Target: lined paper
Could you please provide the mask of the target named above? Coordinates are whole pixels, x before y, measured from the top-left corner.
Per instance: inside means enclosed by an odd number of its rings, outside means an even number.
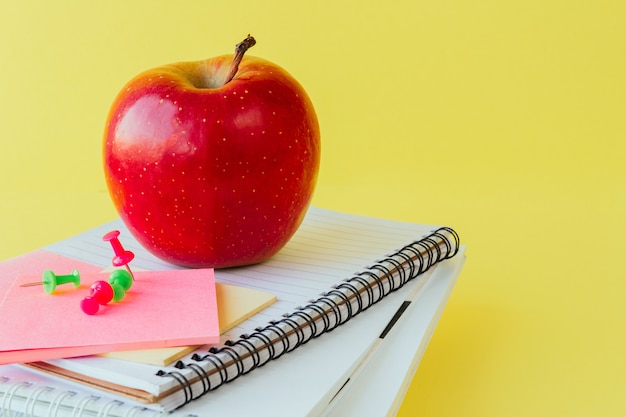
[[[223,335],[222,339],[233,339],[273,320],[303,304],[339,282],[388,254],[422,237],[436,227],[346,214],[311,206],[297,233],[279,253],[269,260],[258,265],[217,270],[215,274],[216,282],[240,286],[268,292],[277,296],[277,302]],[[182,269],[158,259],[137,243],[121,220],[116,220],[66,240],[58,242],[44,249],[105,268],[110,266],[113,254],[109,243],[102,241],[102,236],[112,230],[121,230],[120,241],[125,248],[136,253],[130,266],[148,270]]]
[[[266,291],[277,296],[277,302],[244,322],[223,336],[222,341],[238,338],[241,334],[250,333],[317,297],[323,292],[395,251],[421,238],[437,227],[411,224],[345,214],[318,208],[311,208],[297,233],[279,253],[266,262],[251,266],[217,270],[214,277],[217,282]],[[267,404],[279,391],[290,390],[288,398],[281,397],[281,410],[288,415],[303,415],[313,411],[323,409],[371,347],[410,291],[416,286],[423,286],[438,266],[434,266],[427,272],[386,297],[374,307],[363,312],[328,335],[323,335],[266,366],[219,388],[218,392],[192,402],[193,408],[206,406],[220,414],[228,410],[244,413],[255,413],[260,404]],[[120,242],[136,255],[130,267],[164,270],[180,268],[157,259],[138,244],[119,220],[50,246],[46,250],[105,267],[110,266],[112,251],[107,242],[101,242],[101,236],[114,229],[121,230]],[[133,363],[130,375],[128,363],[100,357],[50,360],[53,365],[95,377],[101,376],[123,387],[137,388],[158,395],[178,386],[175,378],[163,378],[155,376],[160,367]],[[163,410],[171,410],[181,403],[186,393],[179,391],[148,407]],[[304,385],[302,389],[292,390],[294,384]],[[191,358],[187,357],[182,360],[189,363]]]
[[[222,386],[214,393],[210,393],[169,415],[205,414],[209,409],[212,415],[316,415],[325,410],[355,369],[365,358],[382,331],[409,294],[419,290],[422,297],[430,300],[430,304],[442,308],[446,300],[429,285],[436,274],[439,285],[451,289],[458,274],[438,273],[440,263],[387,296],[373,307],[368,309],[330,333],[326,333],[259,369]],[[278,295],[278,302],[241,324],[226,336],[232,339],[276,319],[315,298],[322,292],[399,249],[431,232],[435,227],[344,214],[312,207],[299,230],[282,251],[267,262],[253,266],[215,271],[216,281],[265,291]],[[121,230],[120,242],[137,255],[131,266],[139,269],[166,270],[179,268],[157,259],[137,244],[119,220],[50,246],[46,250],[96,265],[102,268],[109,268],[113,254],[109,244],[100,240],[103,235],[113,229]],[[98,357],[54,360],[50,363],[93,376],[107,373],[106,378],[127,387],[136,386],[143,390],[158,393],[179,386],[173,378],[156,376],[156,370],[183,371],[172,367],[165,368]],[[63,408],[69,410],[77,406],[82,410],[106,410],[117,416],[133,414],[135,406],[146,407],[123,396],[104,394],[100,402],[87,393],[95,393],[82,384],[67,384],[51,381],[47,383],[58,388],[40,395],[48,401],[63,396]],[[29,371],[13,372],[15,367],[2,367],[0,375],[12,372],[13,378],[8,381],[12,404],[27,405],[35,390],[39,396],[37,385],[16,385],[19,381],[38,379],[29,377]],[[184,399],[187,393],[179,391],[159,403],[147,406],[156,410],[171,410]],[[425,311],[420,320],[436,320],[432,311]],[[73,387],[71,396],[63,395],[67,387]],[[400,320],[412,321],[405,313]],[[374,385],[386,381],[370,381]],[[456,258],[443,263],[456,262]],[[0,394],[5,385],[0,384]]]

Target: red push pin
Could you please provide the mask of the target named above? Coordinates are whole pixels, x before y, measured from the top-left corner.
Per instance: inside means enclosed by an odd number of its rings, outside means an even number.
[[[127,264],[133,260],[135,255],[132,251],[125,250],[119,241],[118,237],[121,233],[117,230],[113,230],[103,236],[103,241],[107,241],[111,243],[115,255],[112,260],[112,264],[117,267],[124,266],[134,280],[134,275]]]
[[[99,311],[100,305],[105,305],[114,299],[114,289],[108,282],[100,280],[93,283],[90,288],[90,293],[81,301],[80,306],[83,312],[89,315],[94,315]]]
[[[114,296],[114,289],[109,283],[105,281],[100,280],[93,283],[90,288],[90,292],[89,296],[95,299],[99,304],[104,305],[108,304],[112,300]]]
[[[86,296],[82,301],[81,299],[80,307],[82,311],[86,314],[90,315],[94,315],[98,312],[99,308],[100,305],[96,299],[91,296]]]

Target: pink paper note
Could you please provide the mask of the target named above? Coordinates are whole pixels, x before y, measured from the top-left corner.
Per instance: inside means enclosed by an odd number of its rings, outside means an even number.
[[[219,327],[213,269],[135,272],[135,282],[122,301],[100,307],[99,313],[90,317],[80,310],[80,301],[89,294],[89,287],[96,280],[108,280],[108,273],[93,272],[94,267],[85,267],[88,272],[81,271],[81,267],[86,265],[67,258],[55,259],[54,269],[63,270],[59,274],[69,273],[74,267],[81,272],[81,285],[77,290],[71,283],[60,287],[51,295],[45,294],[41,286],[19,287],[23,283],[41,280],[41,274],[21,276],[14,279],[0,306],[0,364],[43,360],[61,357],[81,356],[112,351],[209,344],[219,342]],[[45,268],[52,269],[49,264]]]

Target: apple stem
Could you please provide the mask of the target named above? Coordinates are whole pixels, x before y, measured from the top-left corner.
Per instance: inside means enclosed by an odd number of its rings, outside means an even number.
[[[250,48],[256,44],[256,41],[250,34],[241,42],[236,45],[234,58],[229,69],[229,72],[224,83],[225,84],[229,82],[233,79],[237,72],[241,61],[246,51]]]

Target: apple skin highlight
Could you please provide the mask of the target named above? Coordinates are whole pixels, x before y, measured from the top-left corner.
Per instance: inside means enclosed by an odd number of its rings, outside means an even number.
[[[222,268],[256,263],[266,260],[283,247],[299,227],[310,204],[320,165],[320,130],[313,106],[303,87],[282,68],[261,58],[244,56],[234,79],[222,85],[234,55],[224,55],[203,61],[178,63],[149,70],[132,79],[120,92],[112,105],[105,128],[103,148],[105,179],[113,202],[122,219],[136,239],[147,249],[161,259],[181,266]]]

